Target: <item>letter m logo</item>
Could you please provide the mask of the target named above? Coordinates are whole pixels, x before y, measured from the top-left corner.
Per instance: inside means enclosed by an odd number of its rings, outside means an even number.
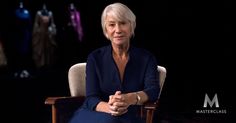
[[[215,103],[215,107],[217,107],[218,109],[219,105],[217,94],[216,93],[211,101],[207,94],[205,94],[205,98],[203,107],[207,107],[207,104],[209,104],[211,108]]]

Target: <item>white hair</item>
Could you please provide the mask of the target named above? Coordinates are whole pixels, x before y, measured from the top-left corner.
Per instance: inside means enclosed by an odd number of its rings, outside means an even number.
[[[109,5],[103,10],[103,12],[101,18],[101,22],[104,35],[107,37],[106,34],[107,32],[105,27],[106,23],[106,21],[105,20],[108,14],[113,16],[116,19],[120,21],[125,21],[123,20],[127,21],[128,20],[130,22],[131,26],[131,33],[134,37],[134,32],[136,25],[136,17],[132,11],[125,5],[121,3],[114,3]]]

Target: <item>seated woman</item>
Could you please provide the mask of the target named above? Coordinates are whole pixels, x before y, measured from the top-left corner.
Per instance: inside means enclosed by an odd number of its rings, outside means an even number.
[[[101,17],[102,27],[104,34],[110,41],[111,45],[106,46],[99,48],[91,53],[88,57],[86,69],[86,99],[82,107],[79,108],[70,121],[70,123],[144,123],[144,120],[140,118],[140,105],[141,105],[148,101],[153,101],[157,100],[159,92],[159,79],[157,68],[157,61],[153,54],[146,50],[131,45],[130,40],[134,33],[136,25],[135,16],[131,10],[126,5],[119,3],[115,3],[107,6],[104,10]]]

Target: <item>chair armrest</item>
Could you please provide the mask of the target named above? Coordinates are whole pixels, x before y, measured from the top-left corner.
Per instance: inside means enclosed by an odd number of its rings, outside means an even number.
[[[147,110],[154,110],[158,107],[159,103],[158,101],[154,102],[148,102],[144,104],[144,108]]]
[[[69,104],[69,105],[73,104],[77,104],[77,105],[84,101],[85,97],[48,97],[47,99],[46,97],[45,104],[50,105],[62,105]]]
[[[144,104],[144,108],[146,111],[146,123],[152,123],[153,122],[153,118],[154,112],[158,106],[159,105],[159,101],[155,101],[157,102],[148,102]]]
[[[51,106],[52,116],[52,123],[67,123],[72,115],[73,115],[73,112],[77,109],[83,104],[85,97],[48,97],[47,99],[46,97],[45,103],[46,105],[50,105]]]

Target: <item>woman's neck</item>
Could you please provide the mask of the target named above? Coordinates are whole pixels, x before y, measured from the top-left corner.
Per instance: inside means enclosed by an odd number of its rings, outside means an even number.
[[[127,58],[128,56],[129,45],[125,45],[115,46],[114,45],[112,46],[113,50],[113,56],[119,58],[124,59],[122,58]]]

